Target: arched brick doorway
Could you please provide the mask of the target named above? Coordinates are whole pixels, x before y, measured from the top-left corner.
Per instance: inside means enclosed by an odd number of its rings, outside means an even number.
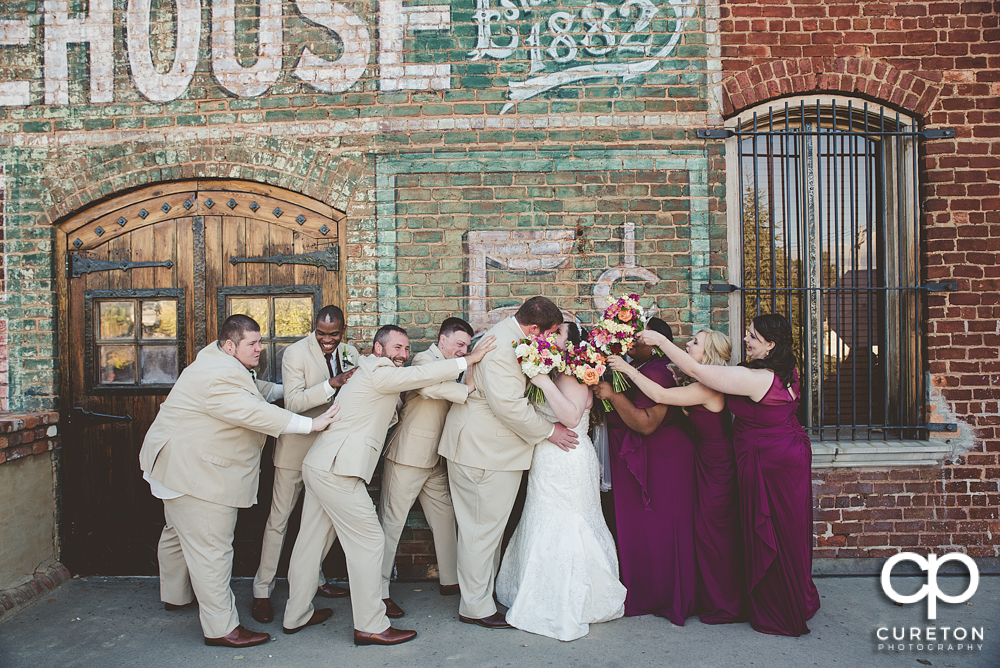
[[[343,239],[344,212],[296,193],[251,181],[199,180],[159,184],[108,199],[75,214],[58,224],[60,392],[64,428],[62,464],[62,559],[73,572],[92,574],[156,574],[156,545],[163,522],[162,506],[142,479],[137,459],[142,439],[177,375],[205,344],[214,340],[219,323],[231,312],[248,312],[260,320],[268,344],[259,373],[277,380],[283,346],[309,332],[314,311],[324,303],[344,304],[345,286],[339,260]],[[263,526],[267,515],[272,472],[266,452],[258,505],[241,513],[237,529],[235,574],[251,574],[256,568]]]

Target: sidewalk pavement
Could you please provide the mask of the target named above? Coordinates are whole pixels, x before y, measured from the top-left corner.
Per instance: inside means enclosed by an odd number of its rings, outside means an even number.
[[[969,604],[938,604],[937,622],[926,621],[926,601],[899,607],[884,595],[877,577],[816,578],[823,606],[810,623],[811,634],[796,639],[755,633],[747,624],[709,626],[692,617],[683,628],[655,616],[622,619],[591,627],[590,635],[568,644],[517,630],[488,630],[458,622],[458,597],[439,597],[436,583],[394,583],[392,596],[408,613],[393,625],[419,630],[416,640],[396,647],[354,647],[349,599],[315,599],[316,606],[334,608],[332,620],[294,635],[283,635],[280,625],[288,586],[281,580],[275,592],[276,620],[263,626],[250,618],[251,579],[233,581],[242,622],[249,628],[272,633],[272,642],[242,650],[204,646],[196,608],[166,613],[158,598],[158,578],[97,577],[75,578],[32,605],[0,622],[0,668],[94,667],[189,668],[214,666],[325,667],[507,667],[639,667],[643,666],[792,668],[819,667],[995,668],[1000,665],[1000,577],[984,576]],[[937,640],[944,650],[878,650],[877,628],[938,626]],[[942,641],[940,627],[982,628],[984,637],[970,649]],[[968,578],[943,576],[938,582],[944,592],[955,596],[965,590]],[[902,577],[892,579],[901,595],[916,592],[926,580]]]

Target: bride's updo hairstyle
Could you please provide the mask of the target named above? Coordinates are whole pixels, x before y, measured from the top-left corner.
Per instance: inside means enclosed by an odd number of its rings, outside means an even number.
[[[746,367],[753,369],[770,369],[777,375],[784,387],[789,387],[792,382],[793,375],[796,365],[796,358],[794,352],[794,343],[791,326],[786,318],[779,314],[770,313],[757,316],[753,321],[753,326],[759,336],[766,341],[775,344],[767,356],[761,359],[752,359],[742,364]]]
[[[567,324],[567,342],[576,346],[580,344],[582,340],[582,334],[578,325],[574,322],[566,320],[563,324]]]

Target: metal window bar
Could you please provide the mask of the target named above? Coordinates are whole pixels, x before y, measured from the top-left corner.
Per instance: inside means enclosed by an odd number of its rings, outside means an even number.
[[[916,140],[942,131],[918,132],[908,119],[863,107],[817,102],[771,109],[764,120],[757,115],[733,132],[739,152],[739,218],[742,222],[741,283],[744,328],[756,314],[773,311],[785,314],[791,320],[801,364],[802,394],[800,421],[819,440],[890,440],[919,438],[926,435],[920,342],[922,294],[927,288],[919,284],[919,213]]]

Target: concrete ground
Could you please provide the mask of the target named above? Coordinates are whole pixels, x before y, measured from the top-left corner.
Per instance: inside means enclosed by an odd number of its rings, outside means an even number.
[[[879,651],[878,627],[926,627],[926,602],[898,607],[883,594],[877,577],[817,578],[823,606],[810,623],[812,633],[797,639],[756,634],[747,624],[708,626],[693,618],[682,628],[653,616],[622,619],[591,627],[590,635],[569,644],[516,630],[489,630],[458,623],[456,597],[439,597],[436,583],[401,583],[393,585],[393,597],[408,613],[394,626],[419,630],[418,638],[398,647],[354,647],[349,600],[316,599],[317,607],[333,607],[332,620],[290,636],[281,633],[281,616],[288,588],[282,580],[275,593],[277,620],[264,626],[250,619],[251,582],[247,579],[233,581],[242,621],[252,629],[270,632],[274,639],[265,645],[239,650],[204,646],[196,609],[166,612],[159,600],[156,578],[91,577],[74,579],[27,608],[0,621],[0,668],[96,667],[166,667],[249,666],[294,667],[325,666],[486,667],[585,666],[810,667],[890,667],[995,668],[1000,666],[1000,577],[985,575],[969,604],[939,605],[936,626],[983,628],[981,649],[942,651]],[[895,587],[901,594],[916,592],[924,580],[894,577]],[[941,578],[941,589],[954,595],[964,590],[967,578]]]

